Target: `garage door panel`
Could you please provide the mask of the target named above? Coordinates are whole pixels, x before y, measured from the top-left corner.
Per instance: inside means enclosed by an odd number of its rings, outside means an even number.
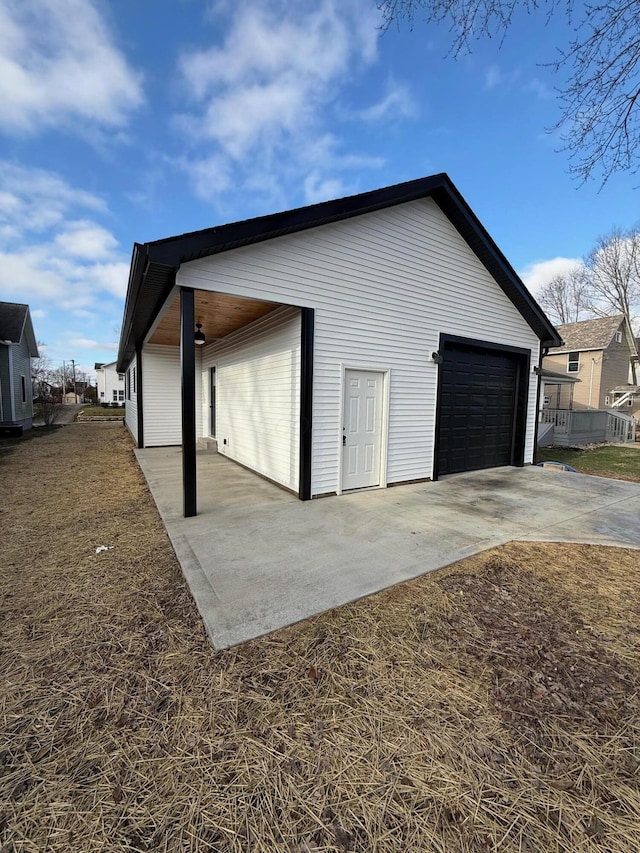
[[[440,381],[437,471],[439,475],[513,464],[516,449],[514,445],[514,427],[518,402],[518,382],[520,362],[517,354],[492,349],[481,344],[462,344],[447,342],[444,346]]]

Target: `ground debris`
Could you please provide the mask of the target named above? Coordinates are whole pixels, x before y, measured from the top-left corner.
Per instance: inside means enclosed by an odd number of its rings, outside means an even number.
[[[63,427],[0,456],[0,515],[3,567],[0,577],[0,702],[3,724],[0,752],[0,851],[61,853],[140,851],[242,853],[328,853],[419,851],[533,853],[625,853],[636,849],[640,830],[640,737],[636,712],[640,670],[638,552],[619,549],[533,543],[511,544],[225,652],[211,649],[163,527],[135,461],[127,433],[119,423]],[[95,542],[109,542],[115,548],[95,560]]]

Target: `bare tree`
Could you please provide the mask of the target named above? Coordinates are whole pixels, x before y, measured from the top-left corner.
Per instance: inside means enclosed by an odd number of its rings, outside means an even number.
[[[638,117],[640,98],[640,0],[606,0],[581,7],[577,25],[574,20],[574,0],[379,0],[378,7],[382,12],[385,28],[404,19],[412,26],[417,15],[422,14],[428,23],[449,23],[452,34],[451,53],[455,56],[469,52],[473,41],[483,38],[504,38],[517,12],[545,15],[547,19],[555,14],[564,15],[571,23],[576,37],[566,46],[558,45],[558,58],[547,63],[556,71],[567,72],[567,80],[558,87],[561,115],[553,130],[559,131],[571,160],[570,171],[585,181],[599,171],[603,183],[614,173],[625,170],[637,172],[640,167],[640,123]]]
[[[40,397],[47,394],[50,380],[51,368],[52,361],[46,353],[46,344],[42,341],[37,341],[39,356],[31,359],[31,374],[33,393],[35,397]]]
[[[566,275],[559,275],[552,279],[541,291],[538,296],[538,301],[553,321],[562,324],[577,322],[582,319],[589,310],[588,288],[583,269],[580,268]]]
[[[55,423],[63,408],[62,404],[52,395],[52,386],[55,382],[57,372],[52,369],[52,361],[46,353],[46,343],[38,341],[39,357],[31,359],[31,372],[33,392],[36,399],[34,413],[37,418],[43,421],[45,426],[49,426]]]
[[[625,231],[615,229],[605,236],[600,238],[585,261],[585,273],[589,299],[589,309],[595,316],[606,316],[617,313],[623,313],[632,326],[635,313],[640,307],[640,225]]]

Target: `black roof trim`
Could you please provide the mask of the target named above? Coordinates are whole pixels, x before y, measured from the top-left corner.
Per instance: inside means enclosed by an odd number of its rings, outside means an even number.
[[[181,264],[229,250],[423,198],[432,197],[515,305],[545,346],[558,346],[560,339],[553,326],[450,179],[446,173],[435,175],[335,200],[166,238],[142,244],[134,243],[118,358],[118,370],[122,371],[133,355],[136,344],[143,340],[174,285],[176,272]]]

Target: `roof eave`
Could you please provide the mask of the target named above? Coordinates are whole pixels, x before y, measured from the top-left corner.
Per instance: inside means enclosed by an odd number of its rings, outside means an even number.
[[[175,283],[175,274],[181,264],[244,246],[361,215],[430,196],[449,219],[521,314],[539,339],[542,347],[561,346],[562,340],[551,323],[446,173],[439,174],[361,194],[253,219],[167,238],[143,244],[134,244],[118,357],[118,370],[122,372],[130,361],[136,345],[143,340]],[[136,318],[143,305],[147,312],[138,329],[134,329]],[[153,271],[153,285],[144,293],[149,271]]]

